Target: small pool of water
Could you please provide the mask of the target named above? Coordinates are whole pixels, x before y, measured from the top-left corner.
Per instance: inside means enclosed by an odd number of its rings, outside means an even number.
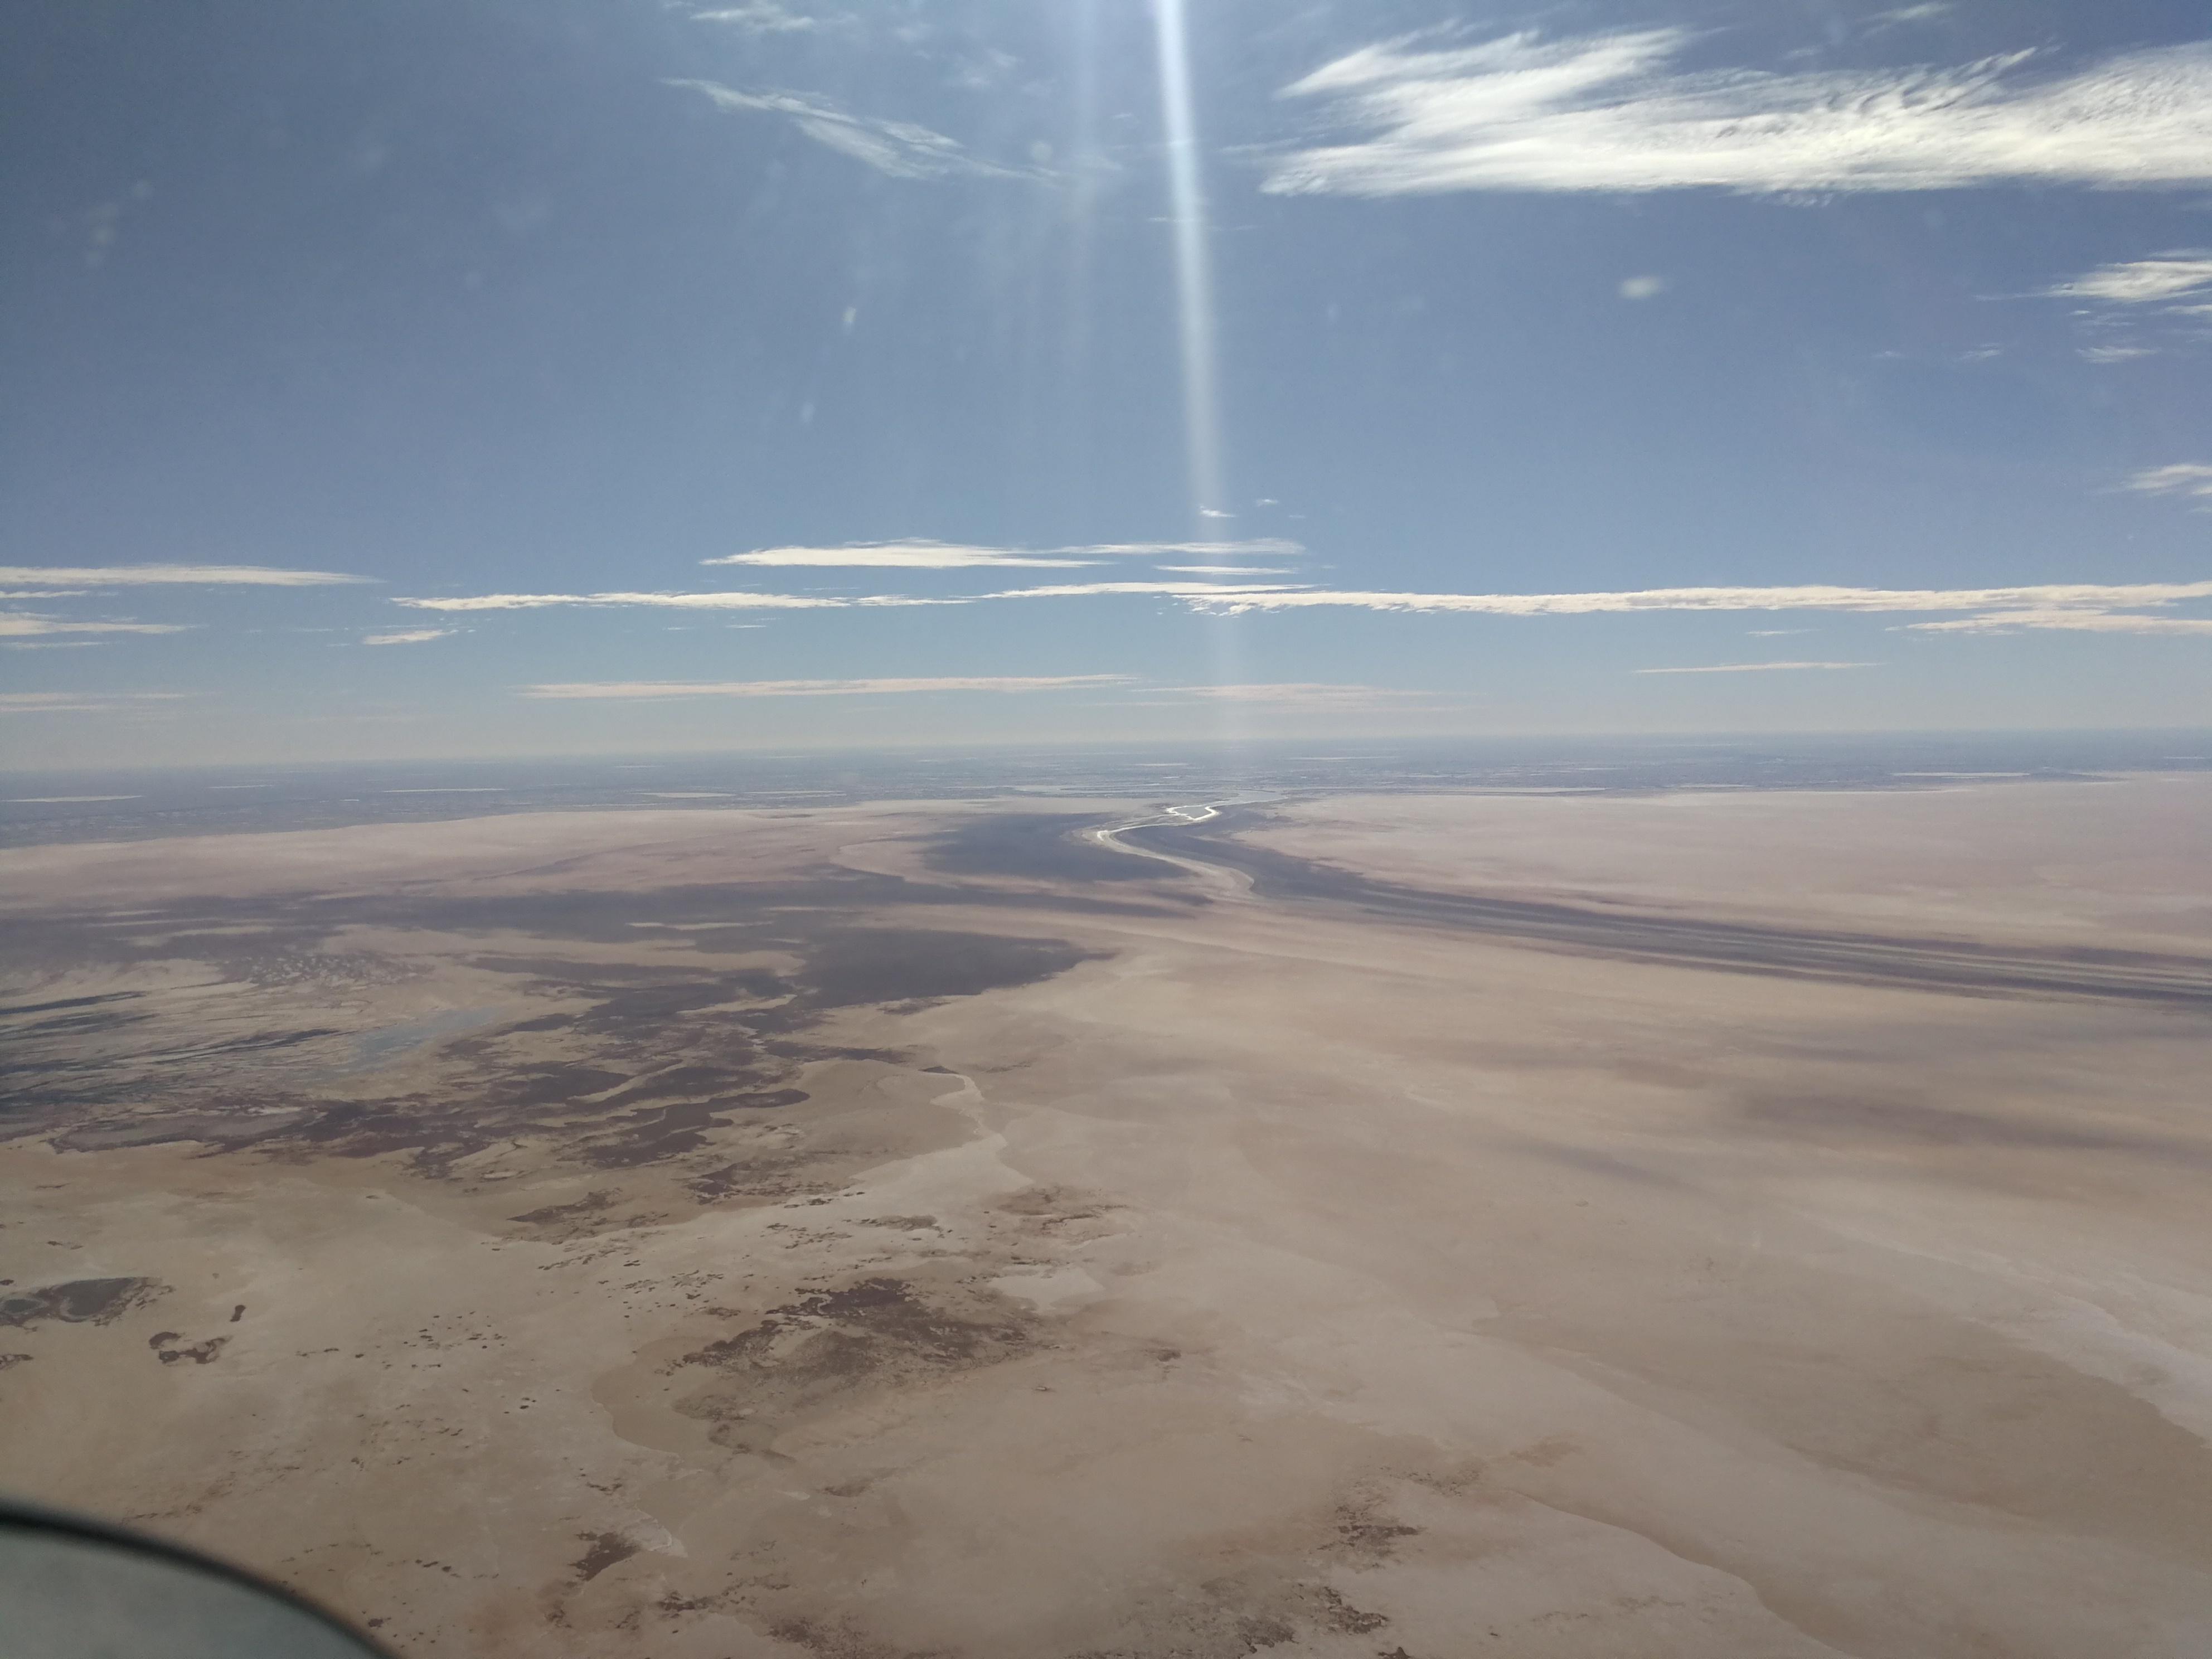
[[[425,1045],[494,1024],[506,1017],[508,1011],[499,1006],[440,1011],[362,1035],[355,1039],[352,1058],[335,1069],[341,1073],[360,1073],[380,1068]]]

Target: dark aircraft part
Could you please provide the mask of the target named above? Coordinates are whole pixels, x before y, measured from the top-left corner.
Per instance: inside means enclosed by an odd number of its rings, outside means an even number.
[[[297,1595],[244,1571],[179,1546],[83,1517],[0,1501],[0,1654],[6,1659],[390,1659],[382,1648]]]

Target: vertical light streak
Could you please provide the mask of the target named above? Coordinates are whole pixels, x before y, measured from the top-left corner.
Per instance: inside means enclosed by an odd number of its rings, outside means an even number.
[[[1071,53],[1074,67],[1072,104],[1072,137],[1063,166],[1069,183],[1064,193],[1066,332],[1062,358],[1064,441],[1074,463],[1063,463],[1061,472],[1079,490],[1083,512],[1094,512],[1098,489],[1097,388],[1093,382],[1094,286],[1100,187],[1100,0],[1074,0]]]
[[[1178,301],[1186,441],[1193,524],[1200,539],[1213,539],[1214,527],[1207,510],[1219,511],[1224,499],[1213,298],[1201,161],[1189,62],[1184,0],[1153,0]],[[1213,648],[1212,677],[1218,685],[1240,680],[1239,623],[1233,617],[1217,617],[1207,624]],[[1217,737],[1229,748],[1231,769],[1237,768],[1245,733],[1241,709],[1234,698],[1216,701]]]
[[[1154,0],[1181,333],[1186,437],[1194,518],[1204,520],[1203,509],[1219,507],[1222,489],[1215,363],[1214,315],[1194,102],[1190,78],[1183,0]]]

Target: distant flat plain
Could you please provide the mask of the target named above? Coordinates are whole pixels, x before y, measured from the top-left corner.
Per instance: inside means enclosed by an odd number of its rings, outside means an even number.
[[[2212,1637],[2212,777],[2201,772],[1876,788],[1293,793],[1177,826],[1146,796],[574,811],[21,847],[0,853],[0,1488],[114,1516],[245,1559],[362,1620],[402,1654],[1024,1659],[1662,1656],[2200,1656]]]

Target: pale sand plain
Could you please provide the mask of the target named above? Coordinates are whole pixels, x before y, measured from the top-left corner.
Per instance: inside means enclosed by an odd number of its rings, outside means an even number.
[[[1081,838],[1147,804],[1079,803],[1060,822],[976,807],[566,815],[12,852],[3,856],[11,1094],[0,1174],[1,1487],[136,1522],[244,1559],[365,1621],[403,1655],[989,1656],[2149,1656],[2212,1651],[2212,876],[2207,779],[1869,794],[1340,797],[1279,806],[1216,837],[1413,890],[1881,941],[1842,973],[1668,960],[1664,934],[1515,936],[1513,919],[1285,893],[1280,872],[1143,860]],[[2078,994],[1916,980],[1930,940],[2083,971]],[[1127,837],[1188,856],[1209,831]]]

